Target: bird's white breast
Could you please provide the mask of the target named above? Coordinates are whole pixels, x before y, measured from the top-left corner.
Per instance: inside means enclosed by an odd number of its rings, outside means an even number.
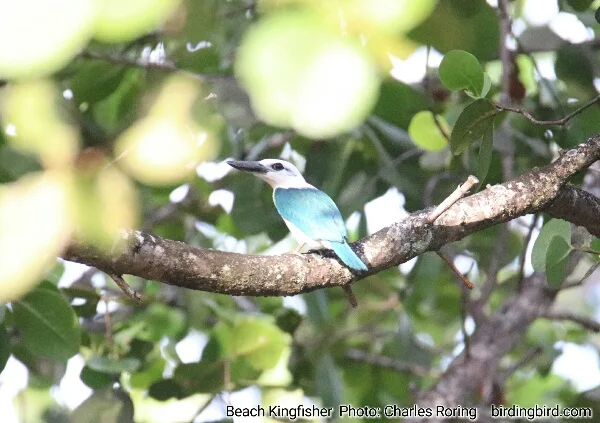
[[[321,241],[315,240],[309,237],[291,222],[285,219],[283,219],[290,232],[292,235],[300,245],[305,244],[310,248],[317,249],[325,247]]]

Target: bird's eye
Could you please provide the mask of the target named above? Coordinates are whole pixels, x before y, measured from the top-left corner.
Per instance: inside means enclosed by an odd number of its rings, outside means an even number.
[[[284,169],[284,166],[280,163],[275,163],[271,166],[272,168],[272,169],[276,171],[280,171]]]

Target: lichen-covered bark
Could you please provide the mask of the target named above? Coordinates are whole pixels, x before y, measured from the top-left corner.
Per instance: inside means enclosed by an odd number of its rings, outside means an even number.
[[[583,226],[597,235],[600,225],[599,200],[590,194],[566,184],[570,177],[600,159],[600,133],[574,149],[566,152],[550,165],[527,173],[512,181],[491,187],[458,201],[432,224],[426,221],[429,210],[418,212],[352,245],[369,268],[369,272],[354,274],[333,257],[316,254],[269,256],[246,255],[193,247],[181,242],[168,240],[138,231],[125,231],[126,247],[117,254],[109,255],[100,253],[91,246],[73,245],[64,252],[63,258],[90,265],[114,274],[130,274],[192,289],[236,295],[264,296],[275,295],[292,295],[326,287],[344,285],[406,261],[427,251],[434,251],[451,242],[459,240],[470,234],[523,215],[544,210],[557,216]]]

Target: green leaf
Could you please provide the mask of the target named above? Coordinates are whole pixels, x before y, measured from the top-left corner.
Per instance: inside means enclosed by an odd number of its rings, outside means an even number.
[[[334,361],[329,354],[323,354],[316,364],[315,375],[316,389],[325,407],[337,407],[341,402],[343,398],[343,384],[339,370],[336,366]]]
[[[21,330],[23,344],[35,354],[52,360],[66,360],[74,355],[79,351],[80,337],[80,329],[77,317],[71,307],[57,290],[52,290],[42,286],[21,299],[12,303],[14,317],[16,326]]]
[[[93,369],[88,366],[84,366],[80,373],[80,377],[81,381],[94,390],[98,390],[111,385],[119,379],[115,375],[98,371]]]
[[[126,70],[121,66],[116,66],[113,64],[100,61],[85,61],[70,81],[69,86],[73,93],[75,101],[79,104],[86,102],[92,104],[101,100],[107,97],[116,90],[122,80]]]
[[[307,315],[310,322],[318,328],[325,328],[329,322],[329,312],[327,292],[324,290],[316,290],[302,295],[307,305]]]
[[[438,51],[444,53],[458,49],[468,51],[481,60],[497,60],[499,40],[500,40],[498,16],[495,9],[483,1],[461,0],[460,3],[469,3],[469,10],[462,5],[457,5],[455,0],[439,0],[436,8],[426,21],[409,33],[410,38],[422,44],[430,45]],[[475,3],[480,3],[479,7],[472,6]]]
[[[126,392],[120,389],[113,390],[111,387],[100,391],[96,391],[92,396],[87,399],[78,407],[74,410],[70,417],[69,422],[74,423],[103,423],[107,422],[116,423],[132,423],[134,420],[134,408],[132,400]]]
[[[484,72],[484,83],[482,91],[480,95],[482,98],[486,96],[490,90],[491,88],[491,79],[487,72]]]
[[[550,240],[546,254],[546,275],[549,286],[555,289],[558,289],[566,277],[568,263],[567,259],[571,250],[571,246],[566,242],[564,238],[559,235],[553,235]]]
[[[490,166],[492,157],[493,141],[493,135],[494,127],[493,120],[490,120],[488,126],[485,131],[482,137],[479,153],[477,172],[477,176],[480,182],[480,186],[483,186],[484,181],[487,176]]]
[[[555,236],[561,237],[569,246],[571,241],[571,230],[569,222],[559,219],[552,219],[543,226],[538,237],[535,242],[533,247],[531,260],[534,270],[541,272],[546,271],[547,253],[550,246],[551,239]]]
[[[590,248],[595,251],[600,251],[600,238],[594,238],[591,242],[590,244]]]
[[[489,127],[493,122],[494,117],[500,113],[489,100],[483,99],[477,99],[465,107],[459,116],[452,131],[450,143],[450,148],[454,154],[458,154],[464,151],[474,142],[480,140],[489,129]]]
[[[476,57],[466,51],[458,50],[452,50],[445,55],[439,67],[439,73],[441,82],[449,89],[455,91],[465,89],[475,96],[480,96],[483,90],[485,79],[483,69]]]
[[[139,322],[145,326],[138,336],[141,340],[156,342],[166,336],[176,336],[184,330],[185,326],[185,316],[181,310],[158,303],[153,303],[143,313],[139,315]]]
[[[10,348],[10,344],[7,332],[4,324],[0,324],[0,373],[3,371],[9,358],[11,353]]]
[[[567,2],[575,11],[579,12],[583,12],[587,10],[593,2],[595,0],[567,0]]]
[[[61,289],[61,292],[67,296],[70,300],[72,304],[75,299],[77,299],[76,305],[71,306],[79,317],[92,317],[96,315],[97,305],[101,297],[94,291],[90,289],[86,289],[70,287]],[[81,303],[82,299],[84,303]]]
[[[97,356],[98,357],[93,357],[85,364],[93,370],[100,372],[113,374],[117,374],[125,371],[130,372],[136,371],[140,365],[140,360],[132,357],[128,357],[119,359],[115,359]]]
[[[327,24],[318,15],[296,11],[286,11],[270,14],[255,22],[245,34],[236,56],[235,71],[240,82],[247,90],[252,102],[253,109],[262,120],[274,126],[291,127],[304,136],[311,138],[329,138],[350,130],[362,123],[369,115],[378,98],[380,79],[374,61],[361,46],[329,29]],[[294,46],[294,55],[288,55],[290,46]],[[335,77],[343,73],[345,78]]]
[[[181,364],[175,370],[173,378],[176,383],[180,386],[187,395],[198,393],[216,393],[220,391],[224,388],[224,380],[225,364],[221,361],[214,361],[204,360],[198,363]]]
[[[157,400],[161,401],[165,401],[171,398],[175,398],[180,399],[186,396],[183,390],[179,384],[172,379],[163,379],[159,380],[151,385],[148,391],[149,396]]]
[[[164,359],[161,358],[151,363],[146,365],[144,369],[131,374],[129,378],[129,383],[132,388],[143,390],[147,390],[154,382],[162,379],[166,363]]]
[[[429,151],[439,151],[444,149],[447,147],[448,141],[436,123],[436,118],[431,111],[420,111],[413,117],[409,126],[408,132],[415,145]],[[450,128],[445,119],[441,116],[437,116],[438,122],[446,134],[450,133]]]
[[[374,110],[374,115],[381,118],[385,121],[394,125],[399,128],[407,129],[412,117],[418,112],[427,109],[427,104],[422,93],[410,86],[393,79],[387,79],[383,81],[379,98]]]
[[[587,48],[571,44],[567,44],[560,47],[556,52],[555,69],[556,74],[559,79],[566,83],[569,90],[570,94],[576,98],[586,99],[591,98],[595,90],[593,81],[595,73],[595,58],[593,53]]]
[[[265,370],[272,368],[278,363],[280,357],[286,346],[289,346],[291,342],[291,337],[270,320],[265,318],[249,317],[238,321],[234,326],[233,345],[233,351],[235,356],[244,358],[251,365],[256,369]]]

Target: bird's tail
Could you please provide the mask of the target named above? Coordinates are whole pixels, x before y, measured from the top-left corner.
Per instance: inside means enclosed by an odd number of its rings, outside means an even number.
[[[350,247],[346,242],[341,243],[337,242],[330,242],[330,246],[341,260],[345,264],[352,269],[358,271],[364,271],[368,270],[367,267]]]

